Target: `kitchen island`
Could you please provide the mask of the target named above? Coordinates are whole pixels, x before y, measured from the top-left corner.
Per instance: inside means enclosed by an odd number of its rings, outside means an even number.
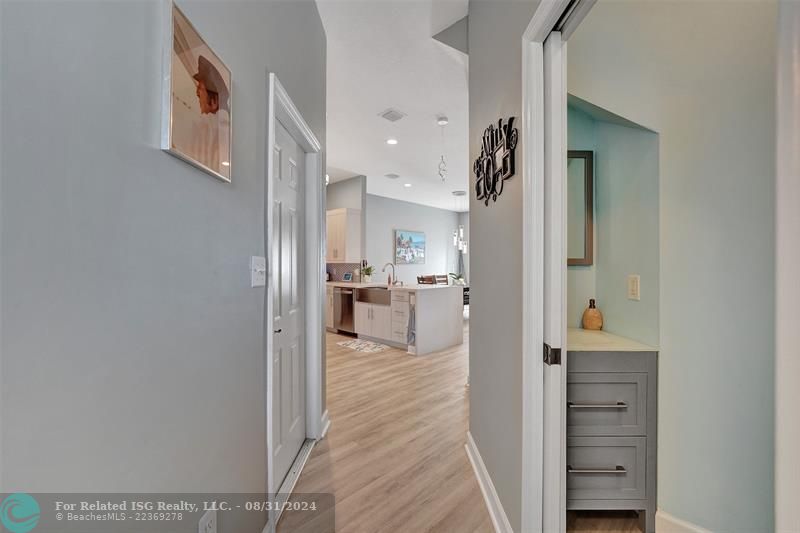
[[[463,287],[455,285],[402,285],[390,286],[378,283],[328,282],[329,295],[334,287],[352,288],[354,301],[354,330],[358,337],[395,346],[416,355],[424,355],[463,343]],[[329,297],[328,314],[334,313],[333,300]]]

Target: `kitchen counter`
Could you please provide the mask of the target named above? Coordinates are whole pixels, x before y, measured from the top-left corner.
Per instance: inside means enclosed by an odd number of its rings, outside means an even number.
[[[408,291],[429,290],[454,288],[463,289],[463,286],[457,285],[423,285],[414,284],[410,285],[396,285],[389,288],[389,290],[396,291]],[[363,288],[387,288],[387,283],[373,283],[343,282],[329,282],[331,281],[325,283],[329,287]]]
[[[368,288],[373,287],[377,288],[386,287],[386,283],[365,283],[340,281],[329,281],[325,283],[329,287],[335,287],[358,288]]]
[[[659,350],[657,348],[620,336],[603,331],[596,331],[577,328],[569,328],[567,334],[567,351],[595,352],[606,352],[610,351],[619,352],[654,352]]]
[[[340,330],[357,334],[361,338],[391,345],[417,355],[430,354],[463,343],[464,324],[463,311],[463,285],[411,285],[387,287],[386,283],[337,282],[327,282],[328,304],[326,315],[326,327],[333,331]],[[357,289],[349,291],[347,303],[337,297],[335,288]],[[360,294],[359,289],[389,289],[376,294]],[[342,311],[348,308],[343,304],[352,302],[352,311]],[[353,317],[351,326],[348,319],[340,320],[342,316]],[[340,305],[340,312],[334,308]],[[348,329],[342,325],[352,327]]]

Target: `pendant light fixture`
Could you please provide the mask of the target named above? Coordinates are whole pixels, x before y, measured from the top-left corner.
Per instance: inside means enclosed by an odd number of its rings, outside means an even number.
[[[437,123],[440,127],[441,131],[442,152],[438,166],[438,174],[443,184],[446,180],[447,174],[447,163],[445,155],[445,138],[444,133],[445,127],[449,122],[448,118],[444,115],[440,115],[437,119]]]

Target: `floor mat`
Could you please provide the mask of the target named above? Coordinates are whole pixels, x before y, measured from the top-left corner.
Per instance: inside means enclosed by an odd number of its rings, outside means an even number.
[[[377,353],[389,349],[389,346],[382,344],[370,341],[359,339],[354,340],[338,342],[337,345],[352,349],[353,350],[365,353]]]

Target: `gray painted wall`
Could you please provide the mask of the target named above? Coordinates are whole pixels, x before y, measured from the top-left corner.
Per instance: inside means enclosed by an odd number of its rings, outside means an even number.
[[[377,268],[373,277],[374,281],[385,281],[387,274],[380,272],[386,262],[394,262],[394,229],[401,229],[424,232],[426,236],[426,263],[422,265],[396,265],[397,279],[406,283],[416,284],[417,275],[446,274],[455,270],[456,250],[452,242],[452,234],[458,225],[458,213],[451,211],[396,200],[374,195],[366,195],[366,260]]]
[[[664,512],[717,532],[772,531],[773,525],[774,256],[776,3],[768,1],[718,2],[599,2],[569,42],[569,92],[659,132],[659,155],[661,259],[659,445],[658,504]]]
[[[249,288],[249,256],[264,255],[264,180],[267,71],[275,71],[324,147],[326,40],[315,2],[182,1],[178,4],[233,72],[234,127],[233,184],[223,183],[159,150],[161,67],[160,2],[135,0],[114,2],[2,1],[2,128],[1,161],[2,252],[0,256],[3,450],[2,463],[6,486],[26,491],[264,491],[265,483],[264,290]]]
[[[326,193],[327,209],[347,208],[363,210],[365,208],[366,196],[366,176],[358,176],[334,183],[332,183],[326,187]]]
[[[366,176],[357,176],[331,184],[326,187],[326,209],[348,208],[353,209],[357,209],[361,211],[361,249],[366,251],[366,233],[365,229],[366,223]]]
[[[506,182],[503,195],[487,207],[470,193],[470,319],[470,430],[512,526],[518,532],[521,523],[522,393],[522,265],[522,148],[518,148],[517,176]],[[469,35],[470,65],[469,73],[470,161],[478,157],[483,130],[500,117],[521,116],[521,37],[537,6],[537,1],[487,0],[470,0],[469,5]]]

